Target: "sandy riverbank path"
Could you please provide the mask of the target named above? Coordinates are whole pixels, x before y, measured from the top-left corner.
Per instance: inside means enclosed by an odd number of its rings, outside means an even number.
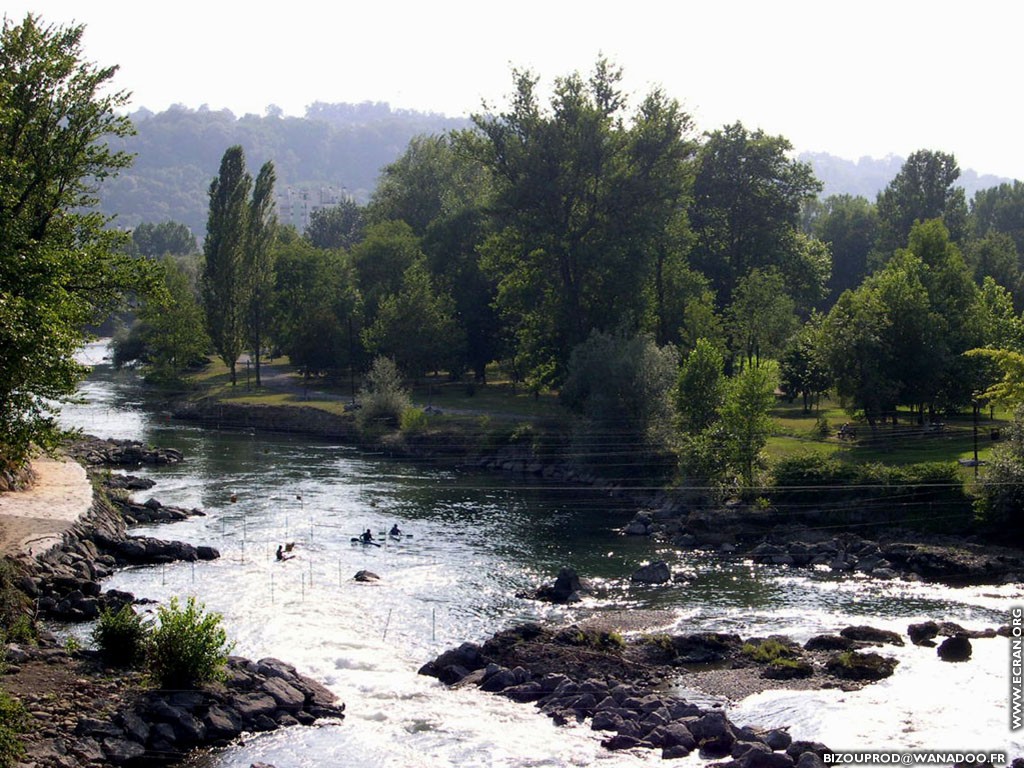
[[[22,552],[34,557],[61,542],[63,534],[72,527],[77,520],[88,512],[92,503],[92,488],[84,468],[75,461],[40,458],[31,462],[37,480],[31,489],[0,494],[0,555],[16,555]]]

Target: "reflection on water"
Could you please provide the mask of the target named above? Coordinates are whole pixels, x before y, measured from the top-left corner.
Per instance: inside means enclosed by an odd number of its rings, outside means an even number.
[[[658,754],[609,754],[589,729],[556,729],[529,708],[475,691],[445,691],[415,670],[439,651],[527,618],[567,622],[595,609],[662,610],[675,618],[675,631],[722,630],[748,635],[787,633],[800,640],[857,622],[903,631],[908,623],[927,619],[954,620],[971,627],[1004,625],[1010,603],[1024,600],[1017,585],[967,589],[833,577],[826,573],[768,568],[665,547],[615,533],[634,511],[628,504],[587,489],[535,483],[512,483],[507,477],[439,468],[425,462],[392,463],[343,446],[304,438],[209,431],[171,422],[158,410],[147,410],[132,380],[101,370],[82,390],[88,404],[67,409],[67,421],[99,436],[131,437],[183,450],[188,460],[179,466],[138,470],[158,481],[151,493],[166,503],[202,508],[207,515],[148,533],[218,546],[220,561],[123,571],[108,585],[160,600],[193,593],[222,614],[241,654],[285,658],[329,685],[347,703],[349,715],[342,726],[287,730],[204,758],[204,766],[247,766],[257,759],[280,765],[606,765],[637,765],[660,760]],[[974,660],[964,665],[943,665],[929,648],[884,649],[901,660],[894,678],[859,692],[768,693],[732,706],[735,718],[765,725],[791,725],[791,734],[847,748],[950,747],[943,734],[970,733],[980,749],[1020,748],[1007,737],[1005,708],[1007,657],[1006,640],[977,640]],[[597,583],[597,593],[580,607],[548,607],[513,597],[516,592],[549,580],[566,563]],[[636,587],[627,578],[643,561],[659,557],[668,561],[681,580],[662,587]],[[383,538],[381,548],[351,545],[350,539],[369,526],[376,536],[396,522],[412,537],[396,541]],[[296,541],[296,559],[279,564],[272,555],[278,543]],[[376,585],[357,584],[350,577],[364,567],[383,577]]]

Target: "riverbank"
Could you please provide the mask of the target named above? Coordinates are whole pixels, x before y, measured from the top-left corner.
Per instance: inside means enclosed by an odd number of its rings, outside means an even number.
[[[3,689],[22,704],[25,714],[22,767],[61,768],[90,765],[148,765],[178,761],[194,748],[225,745],[242,733],[274,730],[291,725],[340,720],[345,708],[328,689],[277,659],[250,660],[231,656],[223,681],[192,691],[156,691],[142,671],[110,665],[98,652],[80,649],[78,642],[63,644],[47,629],[32,635],[23,627],[4,648]],[[35,462],[33,486],[0,496],[5,600],[23,604],[26,617],[67,622],[94,620],[100,612],[136,602],[134,595],[114,590],[103,591],[100,582],[121,566],[218,557],[213,548],[127,535],[126,516],[133,508],[126,495],[111,497],[111,488],[123,487],[123,476],[109,474],[109,466],[179,461],[180,453],[147,449],[137,443],[81,441],[68,448],[83,464],[71,459]],[[91,478],[82,464],[98,470]],[[158,501],[145,509],[160,511]]]

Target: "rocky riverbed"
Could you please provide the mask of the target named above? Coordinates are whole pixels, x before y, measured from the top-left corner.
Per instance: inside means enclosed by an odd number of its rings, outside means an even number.
[[[97,653],[79,649],[76,643],[62,646],[52,632],[43,629],[34,640],[6,645],[2,688],[22,702],[27,712],[24,768],[66,768],[89,765],[145,766],[176,761],[195,748],[223,745],[244,732],[266,731],[290,725],[340,721],[345,708],[328,689],[278,659],[229,658],[224,681],[187,691],[154,690],[140,672],[108,666]],[[122,566],[186,560],[218,558],[215,548],[129,535],[126,527],[152,515],[146,522],[170,522],[202,511],[166,507],[155,500],[135,505],[126,491],[146,485],[109,472],[108,467],[181,461],[181,455],[174,451],[151,449],[132,442],[87,440],[76,443],[69,450],[91,469],[94,489],[91,507],[64,534],[61,544],[34,558],[26,554],[5,559],[4,580],[23,594],[34,618],[60,622],[87,621],[136,601],[130,593],[102,589],[101,581]]]

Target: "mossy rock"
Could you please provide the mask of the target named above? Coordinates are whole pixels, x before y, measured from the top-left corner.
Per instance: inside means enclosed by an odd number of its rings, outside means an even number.
[[[854,651],[848,651],[833,655],[826,662],[826,668],[829,673],[840,679],[874,681],[883,679],[892,675],[898,662],[894,659],[882,656],[876,653],[862,653]]]

